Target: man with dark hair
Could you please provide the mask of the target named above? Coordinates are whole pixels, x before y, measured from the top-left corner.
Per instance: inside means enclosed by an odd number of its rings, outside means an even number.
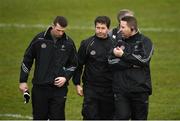
[[[55,120],[59,119],[64,120],[65,118],[65,106],[67,91],[68,82],[73,74],[78,62],[76,49],[73,41],[70,37],[65,34],[67,23],[67,19],[62,16],[57,16],[54,21],[52,26],[50,26],[47,30],[36,35],[26,50],[24,56],[21,67],[20,78],[19,83],[20,81],[19,87],[22,92],[27,92],[28,88],[27,82],[29,73],[32,66],[34,59],[35,61],[35,65],[34,76],[32,81],[33,85],[32,92],[32,98],[33,120]]]
[[[62,27],[66,27],[68,24],[67,20],[65,20],[67,19],[62,16],[58,16],[54,19],[53,23],[55,26],[58,22]]]
[[[96,18],[94,22],[95,26],[95,35],[92,36],[87,39],[82,41],[80,47],[78,51],[79,63],[76,71],[73,77],[73,81],[76,86],[77,91],[78,95],[83,96],[84,96],[83,107],[82,111],[83,119],[88,120],[100,120],[113,119],[114,108],[114,104],[112,88],[112,74],[108,67],[108,60],[107,56],[112,46],[112,40],[109,38],[108,33],[109,28],[110,24],[110,20],[109,17],[105,16],[100,16]],[[81,76],[83,68],[84,65],[84,70],[82,78],[83,84],[83,89],[80,85]]]
[[[109,63],[111,66],[113,71],[114,77],[113,84],[113,88],[115,100],[115,119],[118,120],[130,120],[128,119],[137,120],[147,120],[148,113],[149,95],[151,95],[152,91],[151,82],[150,67],[150,63],[151,57],[153,53],[153,45],[150,39],[145,36],[138,31],[137,21],[135,17],[130,16],[126,16],[121,19],[120,26],[120,30],[122,37],[122,41],[119,41],[116,47],[114,48],[112,54],[117,58],[109,59]]]

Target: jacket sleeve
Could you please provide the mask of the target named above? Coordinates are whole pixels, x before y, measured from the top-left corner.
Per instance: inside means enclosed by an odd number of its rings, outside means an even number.
[[[125,51],[122,57],[121,58],[122,60],[127,61],[127,62],[132,64],[136,66],[145,66],[149,65],[149,62],[153,53],[154,49],[154,48],[150,40],[150,39],[144,37],[142,41],[141,41],[136,45],[135,45],[132,47],[130,52],[129,53]]]
[[[85,65],[86,57],[86,45],[84,41],[82,41],[79,49],[78,50],[78,66],[73,76],[73,80],[72,78],[74,85],[77,85],[81,83],[81,78],[83,67],[84,63]]]
[[[130,50],[126,44],[126,43],[121,40],[116,40],[114,43],[114,45],[112,49],[111,48],[110,53],[108,57],[108,63],[110,67],[110,68],[114,70],[115,69],[119,69],[117,70],[121,69],[125,69],[131,67],[131,64],[118,57],[115,56],[113,52],[113,49],[118,46],[120,47],[121,46],[126,46],[125,50],[123,51],[129,52]]]
[[[113,48],[110,53],[111,53],[109,57],[108,55],[108,63],[110,68],[114,70],[116,70],[117,68],[117,70],[121,69],[125,69],[131,67],[131,65],[132,64],[128,63],[120,58],[115,56],[113,53],[113,49],[115,48]]]
[[[23,60],[21,64],[20,75],[19,83],[20,81],[20,83],[25,82],[27,82],[29,74],[30,71],[33,63],[33,61],[35,57],[35,51],[33,46],[35,42],[34,43],[35,39],[35,37],[29,45],[24,54]]]
[[[65,70],[65,77],[67,80],[71,80],[70,79],[73,75],[75,71],[76,67],[77,69],[78,63],[77,51],[74,43],[72,41],[72,48],[70,54],[70,56],[66,65]]]

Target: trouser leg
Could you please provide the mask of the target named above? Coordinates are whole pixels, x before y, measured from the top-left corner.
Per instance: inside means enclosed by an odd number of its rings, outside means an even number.
[[[65,120],[65,106],[66,98],[60,96],[58,97],[54,97],[50,100],[49,105],[49,119],[52,120]]]
[[[131,102],[132,106],[132,120],[147,120],[148,112],[148,102],[149,98],[148,100],[149,96],[148,93],[135,93],[131,95],[132,99],[132,104]]]
[[[114,119],[117,120],[129,120],[131,115],[131,110],[130,103],[128,98],[122,94],[119,93],[114,95],[115,101],[115,110]]]
[[[96,99],[88,97],[84,97],[83,107],[82,110],[83,120],[96,120],[100,119],[98,112],[98,103]]]
[[[44,92],[46,91],[46,89],[35,87],[33,87],[32,90],[32,102],[33,118],[35,120],[47,120],[48,118],[48,92]]]
[[[52,120],[65,120],[65,106],[66,98],[68,90],[67,87],[60,88],[55,86],[52,87],[52,91],[51,98],[49,100],[49,119]]]
[[[114,112],[114,101],[113,100],[111,101],[101,100],[99,104],[100,106],[99,113],[101,121],[102,120],[113,120]]]

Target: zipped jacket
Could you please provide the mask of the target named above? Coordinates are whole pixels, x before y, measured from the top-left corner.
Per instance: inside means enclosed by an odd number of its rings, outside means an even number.
[[[72,39],[64,33],[64,35],[55,42],[54,41],[50,33],[51,27],[49,27],[47,31],[39,33],[40,34],[36,35],[26,50],[24,56],[21,66],[20,77],[20,83],[25,82],[27,82],[29,73],[33,64],[34,59],[35,60],[34,77],[33,75],[32,83],[37,85],[52,84],[54,83],[54,79],[57,77],[61,76],[66,78],[67,82],[67,85],[68,81],[72,76],[77,66],[78,62],[77,57],[77,53],[76,48]]]
[[[112,73],[109,68],[108,65],[108,54],[110,50],[112,47],[112,39],[111,41],[110,37],[104,38],[106,39],[99,38],[95,35],[87,39],[82,41],[80,47],[78,51],[78,57],[79,61],[78,67],[73,77],[73,81],[75,85],[80,84],[81,78],[81,73],[82,75],[82,79],[84,85],[92,86],[97,87],[112,87],[112,79],[113,81]],[[83,71],[83,66],[84,67],[84,71]],[[83,72],[83,75],[82,72],[82,70]]]
[[[121,92],[125,91],[136,92],[148,92],[150,95],[152,92],[151,80],[150,67],[150,62],[154,49],[153,45],[150,39],[138,32],[134,35],[126,39],[124,39],[117,41],[116,46],[120,46],[119,47],[123,46],[124,50],[123,49],[124,53],[121,58],[113,56],[113,52],[110,57],[109,55],[109,59],[108,61],[110,66],[112,70],[114,75],[113,86],[114,92]]]

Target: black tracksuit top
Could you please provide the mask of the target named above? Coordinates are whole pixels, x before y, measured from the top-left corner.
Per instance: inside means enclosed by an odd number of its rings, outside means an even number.
[[[127,39],[117,40],[116,42],[116,46],[120,46],[123,45],[125,49],[124,48],[124,53],[122,57],[119,58],[114,56],[113,53],[109,58],[109,64],[113,72],[114,76],[113,84],[113,88],[114,92],[148,92],[150,95],[152,92],[151,80],[150,67],[150,61],[154,50],[153,45],[150,39],[138,32],[134,35],[130,37]]]
[[[50,34],[51,27],[50,26],[46,32],[42,32],[35,36],[35,37],[30,44],[26,50],[24,56],[21,67],[20,78],[20,83],[25,82],[27,82],[28,78],[29,72],[31,69],[34,59],[35,61],[35,68],[32,83],[37,85],[52,84],[54,83],[54,79],[57,77],[62,76],[69,80],[73,74],[77,66],[78,61],[77,56],[77,52],[74,43],[70,37],[68,37],[64,32],[64,35],[59,39],[55,43],[52,38]],[[69,82],[67,81],[66,85]]]
[[[112,46],[112,39],[111,41],[110,37],[104,38],[106,39],[99,38],[95,35],[87,39],[81,42],[81,43],[80,47],[78,51],[78,55],[79,63],[76,71],[74,76],[73,77],[73,81],[75,85],[80,84],[81,76],[83,68],[84,65],[84,71],[82,77],[83,84],[86,86],[103,87],[112,87],[112,78],[113,80],[112,73],[108,66],[108,54]]]

